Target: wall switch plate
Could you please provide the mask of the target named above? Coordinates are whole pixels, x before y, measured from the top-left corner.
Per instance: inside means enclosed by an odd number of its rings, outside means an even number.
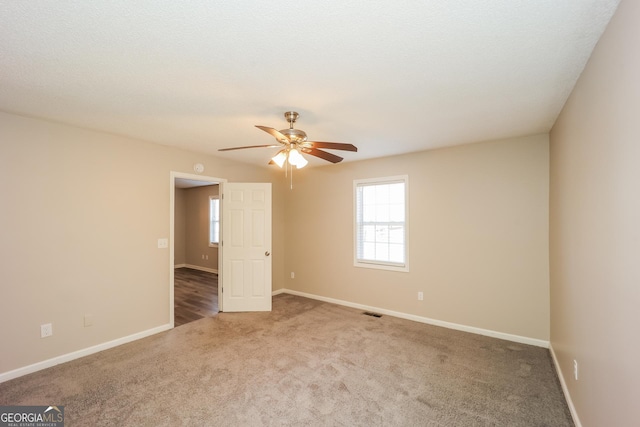
[[[90,315],[86,314],[84,317],[84,327],[89,327],[93,325],[93,322],[92,315]]]
[[[52,336],[53,332],[51,323],[47,323],[49,324],[42,324],[41,327],[41,338]]]
[[[158,248],[165,249],[163,248],[168,248],[168,239],[166,238],[160,238],[157,243],[158,247]]]
[[[419,292],[418,293],[418,299],[419,301],[423,301],[424,297],[423,292],[421,291]]]
[[[295,278],[295,273],[293,272],[290,273],[290,278],[293,279]]]

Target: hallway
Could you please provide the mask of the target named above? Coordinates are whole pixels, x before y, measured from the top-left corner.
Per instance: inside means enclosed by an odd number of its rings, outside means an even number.
[[[210,317],[218,313],[218,274],[187,268],[176,268],[174,278],[174,309],[175,327],[206,317]]]

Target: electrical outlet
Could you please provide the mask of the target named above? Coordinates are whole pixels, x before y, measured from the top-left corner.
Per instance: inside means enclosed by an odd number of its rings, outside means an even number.
[[[573,362],[574,378],[577,382],[578,378],[578,364],[577,360],[574,359]]]
[[[53,332],[51,323],[47,323],[49,324],[42,324],[41,327],[41,338],[52,336]]]
[[[92,315],[86,314],[84,317],[84,327],[89,327],[93,325],[93,322]]]
[[[424,295],[422,291],[418,292],[418,299],[419,301],[423,301],[424,297]]]
[[[290,273],[290,278],[293,279],[295,278],[295,273],[293,272]]]

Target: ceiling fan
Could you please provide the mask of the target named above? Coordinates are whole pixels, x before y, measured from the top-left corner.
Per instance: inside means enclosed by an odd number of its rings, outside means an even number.
[[[302,153],[311,155],[336,164],[344,158],[320,149],[327,149],[349,151],[357,152],[357,147],[351,144],[331,142],[326,142],[308,141],[306,133],[298,129],[294,129],[293,125],[299,117],[299,113],[292,111],[284,113],[285,118],[289,124],[289,129],[284,129],[279,131],[270,127],[256,125],[256,127],[270,134],[277,140],[278,144],[245,146],[219,149],[218,151],[227,151],[251,148],[282,148],[272,159],[269,164],[275,163],[281,168],[286,164],[294,166],[299,169],[305,166],[308,162],[302,155]]]

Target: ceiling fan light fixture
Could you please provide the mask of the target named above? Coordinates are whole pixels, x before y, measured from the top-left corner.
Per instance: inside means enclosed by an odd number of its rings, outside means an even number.
[[[301,143],[307,141],[307,134],[303,131],[298,129],[294,129],[292,128],[290,129],[286,129],[280,130],[280,133],[286,136],[288,139],[290,143]]]
[[[287,159],[287,154],[285,150],[283,150],[279,152],[271,159],[281,168],[282,168]]]
[[[307,165],[308,161],[303,157],[297,149],[291,149],[289,153],[288,160],[291,165],[295,166],[299,169],[300,169]]]

